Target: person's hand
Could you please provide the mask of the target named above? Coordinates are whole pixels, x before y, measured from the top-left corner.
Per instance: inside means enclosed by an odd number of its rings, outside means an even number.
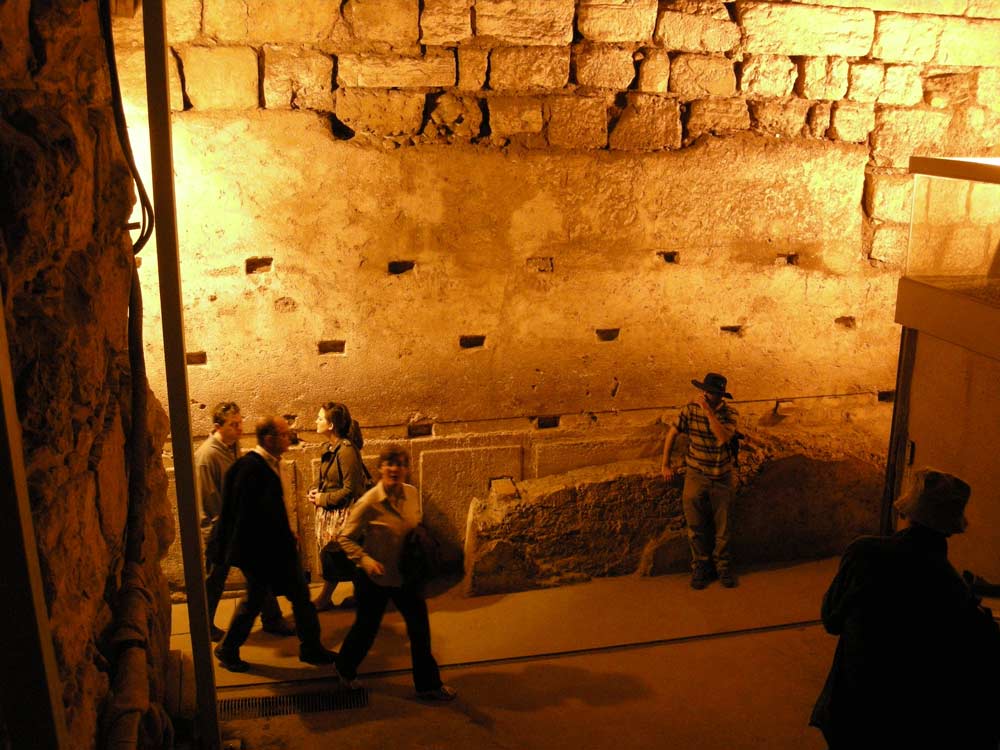
[[[385,570],[382,564],[373,558],[367,556],[362,558],[361,566],[365,573],[370,577],[372,577],[384,575]]]
[[[318,495],[318,490],[315,488],[309,490],[307,497],[308,501],[315,506],[317,505]]]
[[[674,480],[676,476],[676,472],[673,468],[668,465],[661,468],[661,472],[664,479],[669,482]]]
[[[705,394],[701,392],[695,402],[698,406],[706,411],[712,412],[714,410],[708,401]]]

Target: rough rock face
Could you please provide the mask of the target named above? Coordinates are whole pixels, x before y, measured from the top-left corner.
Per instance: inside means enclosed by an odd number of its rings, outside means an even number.
[[[174,537],[165,498],[166,483],[159,457],[166,431],[161,409],[151,397],[149,415],[132,415],[126,329],[132,258],[125,226],[133,201],[108,102],[108,76],[97,24],[97,3],[31,3],[15,0],[0,8],[0,86],[0,174],[0,275],[34,526],[72,748],[90,748],[96,742],[99,715],[115,665],[109,639],[122,569],[127,516],[126,441],[136,418],[150,424],[144,577],[154,597],[150,624],[149,670],[151,699],[161,699],[170,628],[167,590],[158,562]]]

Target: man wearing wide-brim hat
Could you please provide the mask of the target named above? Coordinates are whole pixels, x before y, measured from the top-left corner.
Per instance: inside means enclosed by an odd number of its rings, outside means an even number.
[[[722,585],[730,589],[738,584],[731,563],[729,544],[730,535],[729,510],[734,496],[735,458],[732,442],[737,430],[737,411],[723,400],[733,396],[727,391],[727,379],[719,373],[708,372],[702,381],[690,381],[699,391],[695,399],[684,406],[670,427],[664,445],[661,470],[666,481],[674,480],[675,472],[670,463],[670,455],[678,433],[689,437],[684,461],[686,469],[682,494],[682,503],[692,557],[692,589],[705,589],[716,572]]]
[[[850,544],[822,603],[822,619],[827,631],[840,637],[829,675],[809,722],[822,730],[831,750],[866,748],[997,748],[1000,737],[1000,629],[947,559],[947,537],[965,530],[967,523],[964,511],[972,490],[966,482],[946,472],[927,469],[916,472],[911,489],[894,504],[909,526],[889,537],[863,537]]]

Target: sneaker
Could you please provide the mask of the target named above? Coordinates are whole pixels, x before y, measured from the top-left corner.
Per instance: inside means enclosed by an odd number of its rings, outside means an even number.
[[[210,638],[212,642],[217,642],[221,641],[225,634],[225,631],[220,628],[218,628],[213,623],[210,627]]]
[[[245,672],[249,670],[250,665],[241,659],[238,652],[234,653],[225,650],[221,644],[214,649],[214,653],[219,662],[222,667],[231,672]]]
[[[705,589],[710,584],[710,574],[705,568],[698,568],[693,571],[690,583],[691,588],[697,590]]]
[[[296,634],[296,629],[287,623],[284,619],[281,619],[276,621],[262,624],[262,628],[264,632],[275,635],[284,637],[291,636]]]
[[[326,665],[334,663],[337,655],[336,652],[329,650],[318,643],[310,646],[300,645],[299,660],[306,663],[314,665]]]
[[[453,701],[457,696],[457,690],[447,685],[443,684],[436,689],[421,691],[417,691],[417,696],[422,700],[428,701],[443,702]]]
[[[722,586],[726,588],[733,588],[737,586],[738,582],[736,576],[731,571],[725,570],[719,573],[719,580]]]

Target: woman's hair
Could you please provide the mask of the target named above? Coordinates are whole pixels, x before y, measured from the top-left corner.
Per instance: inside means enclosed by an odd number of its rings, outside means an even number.
[[[396,444],[392,444],[385,447],[379,454],[379,465],[387,463],[395,463],[402,466],[409,467],[410,463],[410,456],[407,450],[401,446]]]
[[[349,437],[352,420],[349,410],[344,404],[330,401],[320,405],[324,413],[324,417],[331,426],[334,432],[338,437],[345,438]]]

